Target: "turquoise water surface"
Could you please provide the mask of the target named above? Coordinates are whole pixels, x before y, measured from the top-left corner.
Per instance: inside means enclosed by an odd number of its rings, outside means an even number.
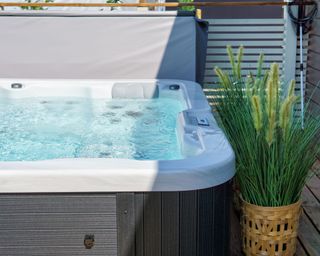
[[[40,160],[60,158],[113,158],[166,160],[182,158],[176,135],[176,126],[177,114],[184,109],[180,101],[167,98],[163,98],[148,100],[88,100],[80,98],[29,98],[18,100],[8,100],[0,102],[0,161],[21,161]]]

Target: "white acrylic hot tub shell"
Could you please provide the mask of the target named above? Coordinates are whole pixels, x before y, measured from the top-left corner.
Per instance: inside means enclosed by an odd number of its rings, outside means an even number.
[[[181,85],[188,104],[188,108],[193,114],[197,114],[210,120],[210,128],[197,126],[181,125],[180,129],[187,131],[191,129],[192,133],[183,134],[187,139],[199,144],[202,149],[200,154],[191,156],[180,160],[162,160],[158,161],[122,159],[83,158],[59,159],[40,161],[0,162],[0,193],[41,192],[84,192],[165,191],[175,191],[196,190],[215,186],[224,183],[232,178],[235,172],[235,161],[233,151],[220,128],[216,125],[205,97],[200,86],[194,82],[175,80],[129,80],[135,83],[156,83],[164,84],[177,83]],[[86,86],[98,87],[90,93],[92,98],[99,98],[104,92],[104,98],[106,92],[103,88],[115,82],[110,80],[47,80],[6,79],[0,81],[0,95],[6,93],[13,93],[15,97],[36,97],[44,94],[52,96],[63,96],[74,95],[75,88],[79,88],[78,93],[80,97],[86,94]],[[8,86],[14,82],[20,82],[27,86],[18,93],[9,91]],[[128,82],[128,80],[119,80],[116,82]],[[41,87],[47,90],[35,90]]]

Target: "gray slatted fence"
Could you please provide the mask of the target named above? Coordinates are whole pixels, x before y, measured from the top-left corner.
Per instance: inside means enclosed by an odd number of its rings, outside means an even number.
[[[235,52],[241,44],[245,47],[242,67],[244,77],[250,73],[256,74],[257,61],[260,53],[264,53],[265,57],[264,69],[268,69],[271,63],[278,63],[282,74],[282,80],[286,83],[291,79],[290,72],[285,72],[285,68],[290,69],[288,65],[290,55],[294,54],[294,50],[289,47],[294,39],[294,35],[286,30],[287,25],[285,19],[206,19],[209,23],[209,32],[207,54],[205,75],[204,84],[204,91],[209,99],[214,97],[217,86],[217,77],[212,69],[217,66],[225,70],[231,70],[226,50],[226,45],[231,45]],[[297,51],[296,62],[296,69],[297,93],[299,93],[300,87],[299,60],[299,51]],[[305,62],[307,59],[307,55],[308,37],[306,36],[303,42],[305,48],[303,52]]]
[[[320,12],[314,22],[312,31],[310,32],[309,49],[308,55],[307,76],[307,83],[306,100],[310,102],[310,109],[313,114],[320,115]],[[320,4],[320,1],[317,2]]]

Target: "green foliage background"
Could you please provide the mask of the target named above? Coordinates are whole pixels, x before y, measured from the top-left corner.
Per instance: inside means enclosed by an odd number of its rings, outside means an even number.
[[[195,9],[195,7],[193,6],[183,6],[185,7],[180,7],[179,10],[190,11],[194,11]],[[180,3],[190,3],[194,2],[194,0],[179,0]]]

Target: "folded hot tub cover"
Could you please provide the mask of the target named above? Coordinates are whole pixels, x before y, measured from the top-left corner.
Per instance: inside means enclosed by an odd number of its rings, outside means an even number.
[[[207,23],[197,19],[193,15],[171,11],[164,12],[83,12],[27,11],[17,12],[0,12],[0,31],[1,35],[0,46],[0,78],[92,79],[178,79],[195,81],[201,84],[204,76],[205,60],[207,40]]]

